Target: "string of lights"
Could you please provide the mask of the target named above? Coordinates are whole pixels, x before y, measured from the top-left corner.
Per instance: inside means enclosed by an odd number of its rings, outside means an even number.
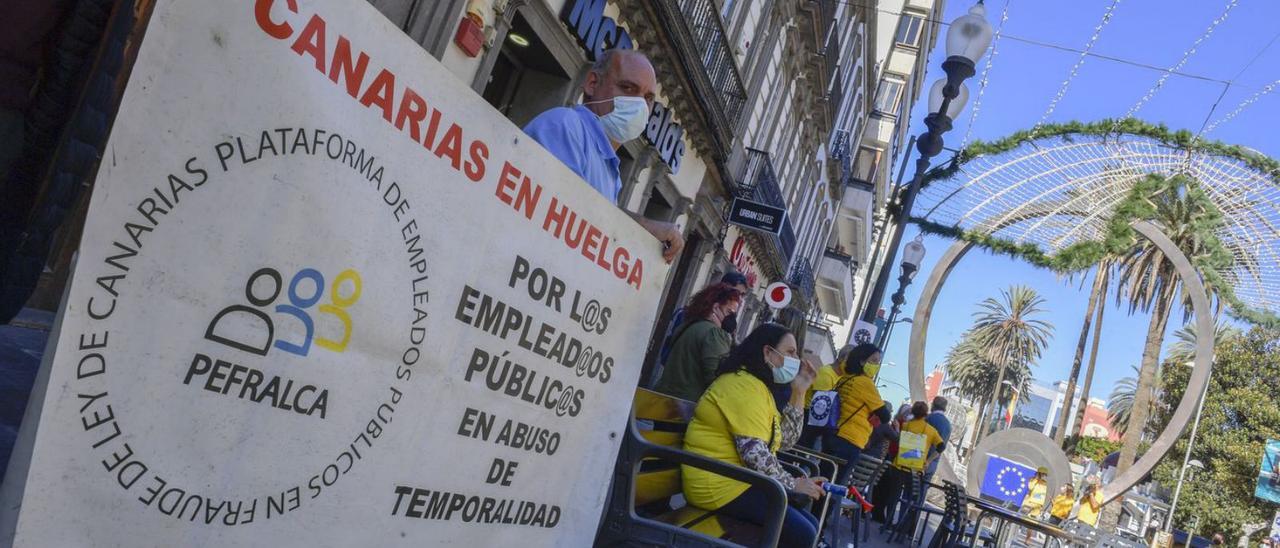
[[[1163,87],[1173,71],[1180,70],[1197,51],[1201,44],[1212,36],[1217,27],[1227,19],[1230,13],[1238,4],[1238,0],[1230,0],[1221,15],[1212,21],[1206,29],[1183,54],[1180,60],[1160,76],[1155,83],[1126,113],[1123,117],[1117,119],[1117,125],[1113,127],[1113,131],[1118,125],[1120,120],[1133,117]]]
[[[1104,13],[1101,20],[1094,30],[1085,47],[1070,70],[1067,77],[1060,86],[1058,91],[1037,123],[1032,130],[1034,134],[1049,118],[1065,95],[1071,83],[1077,75],[1087,56],[1112,18],[1120,0],[1113,0]]]

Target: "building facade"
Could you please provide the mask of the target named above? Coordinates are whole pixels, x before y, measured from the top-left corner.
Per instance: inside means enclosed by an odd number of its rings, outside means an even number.
[[[856,296],[850,313],[832,326],[837,340],[849,340],[854,321],[865,310],[881,303],[871,303],[868,289],[872,286],[885,258],[884,247],[895,229],[887,223],[886,211],[896,185],[902,183],[902,167],[909,165],[908,156],[914,153],[909,138],[913,134],[910,124],[912,110],[917,101],[927,97],[926,79],[929,55],[939,39],[940,25],[945,2],[941,0],[883,0],[876,3],[879,15],[875,37],[875,84],[867,88],[872,92],[864,126],[850,150],[853,174],[851,185],[860,190],[849,203],[849,209],[860,212],[845,219],[853,255],[859,259],[850,291]],[[893,288],[887,288],[886,295],[893,292]]]
[[[683,0],[648,2],[641,0],[369,0],[378,9],[519,127],[546,109],[580,102],[580,86],[592,61],[606,48],[640,49],[653,61],[659,80],[659,94],[644,136],[622,146],[620,207],[651,218],[678,223],[685,231],[686,247],[668,280],[644,365],[649,379],[673,313],[695,292],[731,269],[747,274],[752,291],[739,315],[740,336],[764,319],[785,323],[802,336],[804,348],[829,364],[861,305],[858,296],[874,246],[876,213],[887,204],[893,161],[906,140],[906,121],[920,91],[928,51],[936,41],[941,0],[899,0],[872,5],[834,0]],[[737,198],[786,210],[779,233],[768,233],[726,222]],[[776,312],[763,304],[763,288],[781,280],[793,288],[790,306]]]

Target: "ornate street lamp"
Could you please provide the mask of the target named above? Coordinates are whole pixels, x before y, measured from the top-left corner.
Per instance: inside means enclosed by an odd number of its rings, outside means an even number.
[[[986,19],[985,6],[981,0],[965,14],[953,21],[947,30],[946,47],[948,58],[941,64],[946,76],[933,84],[929,94],[929,114],[925,119],[926,131],[915,141],[919,154],[914,175],[907,188],[899,188],[898,197],[899,208],[892,212],[895,227],[882,265],[862,316],[863,321],[873,322],[882,302],[893,264],[913,203],[931,159],[941,152],[943,145],[942,135],[952,129],[952,121],[961,112],[969,94],[963,82],[976,74],[976,62],[985,54],[993,38],[993,31]],[[895,302],[895,308],[901,305]],[[918,259],[915,264],[918,269]]]
[[[903,253],[903,259],[900,266],[901,273],[898,279],[899,287],[891,298],[893,305],[886,323],[886,328],[881,335],[878,345],[883,349],[887,343],[898,314],[905,301],[905,289],[911,283],[919,269],[926,252],[925,248],[922,242],[922,236],[918,235],[915,239],[904,246]]]

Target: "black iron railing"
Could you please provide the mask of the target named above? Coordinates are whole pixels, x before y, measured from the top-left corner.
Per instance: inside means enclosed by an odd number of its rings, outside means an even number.
[[[792,267],[791,271],[788,277],[788,283],[793,286],[804,296],[806,301],[810,303],[814,303],[815,279],[812,265],[807,258],[799,258]]]
[[[747,149],[747,161],[745,171],[739,179],[738,192],[739,197],[783,209],[787,209],[778,182],[775,170],[768,153],[754,149]],[[797,241],[790,215],[784,217],[780,233],[771,237],[778,250],[780,261],[784,268],[794,254]]]
[[[697,99],[707,113],[716,140],[722,152],[726,156],[735,135],[746,105],[747,93],[722,21],[713,0],[660,0],[654,5],[665,20],[667,30],[684,45],[684,54],[693,54],[683,60],[688,74],[698,92]]]

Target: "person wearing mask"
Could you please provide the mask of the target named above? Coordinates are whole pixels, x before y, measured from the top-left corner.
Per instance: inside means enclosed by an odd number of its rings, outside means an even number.
[[[952,427],[949,420],[945,414],[948,403],[946,397],[940,395],[933,398],[930,409],[930,413],[926,418],[926,422],[933,426],[938,433],[945,442],[949,442],[951,437]],[[932,461],[925,471],[925,479],[926,483],[930,482],[936,472],[941,457]]]
[[[816,500],[823,496],[823,478],[792,477],[779,463],[776,452],[793,445],[800,435],[803,416],[803,397],[816,374],[812,367],[800,361],[795,337],[783,326],[768,322],[753,330],[718,367],[716,379],[699,400],[685,434],[684,450],[756,471],[775,479],[786,488]],[[766,515],[767,499],[762,489],[695,467],[681,466],[683,492],[687,501],[694,506],[761,526],[771,517]],[[788,506],[778,546],[811,548],[817,536],[817,519],[807,511]],[[793,397],[782,412],[778,411],[769,388],[770,383],[791,383]]]
[[[1020,508],[1021,513],[1033,519],[1040,519],[1048,501],[1048,486],[1047,477],[1049,470],[1046,466],[1040,466],[1033,477],[1027,483],[1027,490]],[[1030,544],[1033,531],[1029,528],[1024,528],[1024,544]]]
[[[1077,517],[1078,521],[1092,527],[1096,527],[1103,507],[1103,500],[1102,490],[1099,484],[1099,479],[1095,476],[1090,476],[1087,481],[1087,485],[1081,498],[1079,511]]]
[[[706,287],[692,297],[684,323],[677,331],[670,355],[654,390],[679,398],[696,402],[715,379],[721,360],[729,353],[732,342],[728,333],[722,329],[723,319],[737,313],[741,300],[741,294],[730,285],[721,283]]]
[[[645,55],[635,50],[610,49],[602,52],[590,69],[581,87],[585,101],[572,107],[556,107],[541,113],[526,125],[524,132],[539,143],[613,204],[617,205],[622,185],[619,171],[620,161],[616,152],[621,144],[639,137],[647,125],[657,86],[655,70]],[[663,259],[669,264],[678,256],[684,244],[682,232],[675,224],[651,219],[626,212],[664,245]]]
[[[844,361],[853,349],[853,345],[847,345],[838,352],[834,363],[825,365],[818,368],[816,377],[806,396],[806,417],[811,409],[814,393],[820,391],[829,391],[833,390],[840,376],[836,369],[839,364]],[[830,429],[822,426],[810,425],[807,420],[798,445],[815,450],[826,450],[820,443],[821,439],[830,433]],[[811,354],[811,351],[806,350],[806,355]]]
[[[910,408],[911,419],[902,424],[901,433],[910,433],[924,436],[926,449],[924,466],[919,469],[913,469],[900,463],[900,459],[904,450],[900,441],[898,458],[895,458],[895,463],[886,472],[885,476],[889,478],[888,493],[886,500],[890,502],[886,511],[886,523],[892,523],[894,514],[893,506],[902,496],[902,492],[913,473],[920,473],[933,461],[940,457],[942,451],[945,447],[945,442],[934,428],[925,420],[929,412],[929,405],[922,401],[917,401],[912,404]]]
[[[840,415],[836,432],[823,439],[824,447],[831,454],[845,461],[838,474],[838,483],[845,484],[856,460],[868,442],[872,429],[869,417],[876,414],[883,423],[891,420],[890,409],[881,397],[873,380],[879,371],[881,356],[881,350],[873,344],[863,343],[854,347],[841,365],[841,376],[834,387],[840,398]]]
[[[673,314],[667,332],[664,336],[663,350],[660,355],[664,364],[669,352],[674,333],[683,322],[687,307],[680,307]],[[728,271],[721,278],[719,282],[732,286],[742,294],[744,298],[750,293],[746,276],[736,271]],[[732,336],[736,334],[737,326],[737,313],[724,319],[722,327]]]
[[[1069,483],[1062,486],[1058,495],[1053,499],[1050,510],[1049,522],[1053,525],[1058,526],[1067,520],[1074,507],[1075,502],[1074,495],[1074,487]]]

